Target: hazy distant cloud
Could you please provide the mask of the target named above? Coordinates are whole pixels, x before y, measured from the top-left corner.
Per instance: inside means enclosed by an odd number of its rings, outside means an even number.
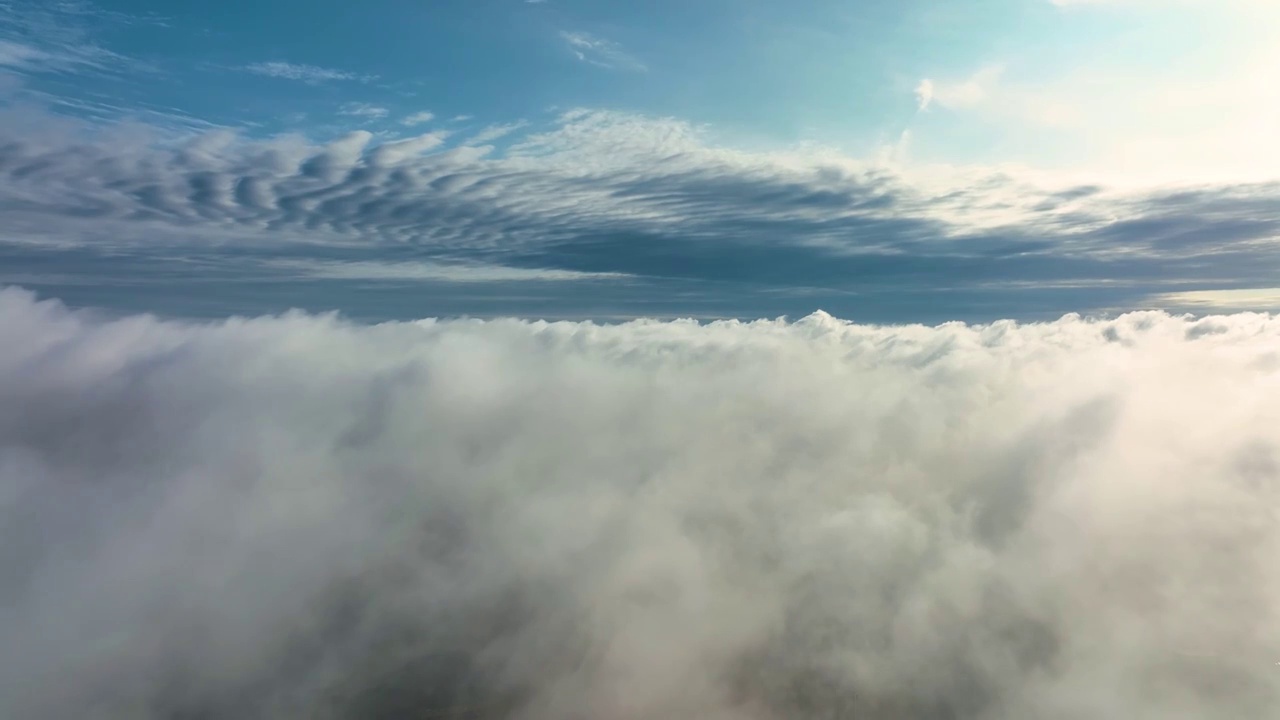
[[[1215,12],[1228,11],[1263,11],[1264,16],[1279,17],[1276,13],[1276,5],[1272,0],[1110,0],[1047,0],[1054,5],[1064,7],[1087,6],[1134,6],[1151,10],[1164,11],[1171,7],[1195,7],[1206,8]]]
[[[1167,7],[1171,5],[1217,5],[1221,6],[1245,4],[1259,2],[1270,2],[1270,0],[1174,0],[1170,3],[1170,0],[1047,0],[1053,5],[1061,7],[1092,6],[1147,6],[1157,8]]]
[[[408,126],[413,126],[429,122],[435,118],[434,113],[427,111],[421,111],[405,117],[401,120],[401,124]]]
[[[888,327],[852,325],[819,313],[795,323],[580,323],[430,321],[363,326],[302,314],[191,324],[78,315],[10,289],[0,295],[0,557],[1,639],[23,659],[0,664],[0,716],[16,718],[387,718],[432,712],[532,720],[688,718],[810,720],[855,714],[860,720],[1078,718],[1271,718],[1279,705],[1280,571],[1276,563],[1280,417],[1273,403],[1280,320],[1256,314],[1194,321],[1147,312],[1099,322]]]
[[[331,81],[357,80],[366,81],[371,78],[354,73],[311,65],[291,63],[280,61],[271,61],[251,64],[243,68],[249,72],[270,77],[300,81],[311,84],[316,84]]]
[[[604,68],[637,71],[643,71],[647,69],[645,65],[622,49],[617,43],[582,32],[561,31],[560,37],[579,60]]]
[[[1261,311],[1273,312],[1280,311],[1280,288],[1265,288],[1206,290],[1165,293],[1150,298],[1150,302],[1161,306],[1201,312],[1207,311],[1216,312]]]
[[[970,76],[931,77],[935,90],[932,105],[974,112],[970,121],[983,123],[986,136],[1012,139],[986,149],[989,158],[1061,168],[1106,178],[1114,185],[1138,186],[1173,182],[1218,184],[1275,180],[1280,162],[1280,146],[1269,129],[1280,124],[1280,94],[1271,91],[1280,51],[1273,39],[1280,30],[1280,4],[1272,0],[1077,0],[1057,3],[1064,9],[1123,13],[1125,23],[1175,24],[1179,27],[1213,27],[1214,62],[1187,65],[1177,62],[1134,64],[1114,54],[1078,51],[1067,64],[1021,57],[1016,71],[1003,78],[990,66]]]
[[[390,111],[387,108],[362,102],[348,102],[339,107],[338,114],[346,116],[359,117],[372,120],[381,119],[387,117]]]

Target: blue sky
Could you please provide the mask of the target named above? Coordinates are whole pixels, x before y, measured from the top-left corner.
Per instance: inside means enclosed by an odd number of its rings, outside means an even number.
[[[4,0],[0,5],[0,278],[78,304],[183,315],[251,314],[300,307],[374,318],[456,314],[576,317],[797,315],[817,309],[868,320],[1035,318],[1142,307],[1201,310],[1271,308],[1280,212],[1280,81],[1280,6],[1260,0],[1063,0],[706,2],[235,2],[212,5]]]

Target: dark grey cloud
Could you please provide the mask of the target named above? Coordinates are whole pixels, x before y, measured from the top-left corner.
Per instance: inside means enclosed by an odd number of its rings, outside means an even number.
[[[660,718],[1019,720],[1026,717],[1267,718],[1280,711],[1276,502],[1280,501],[1280,418],[1264,399],[1275,383],[1280,327],[1270,316],[1241,315],[1196,321],[1143,312],[1106,322],[872,327],[816,315],[795,323],[564,323],[433,321],[363,326],[302,314],[197,324],[79,314],[14,290],[0,291],[0,705],[0,716],[20,718],[393,718],[447,713],[470,718]]]

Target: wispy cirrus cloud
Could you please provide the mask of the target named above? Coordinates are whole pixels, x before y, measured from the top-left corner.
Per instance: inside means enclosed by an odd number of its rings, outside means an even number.
[[[334,81],[351,81],[368,82],[376,78],[372,76],[362,75],[352,72],[317,66],[283,61],[269,61],[249,64],[243,68],[247,72],[268,77],[299,81],[310,84],[317,84]]]
[[[500,139],[528,126],[528,121],[521,120],[515,122],[494,124],[483,128],[475,134],[466,139],[466,143],[474,145],[480,145]]]
[[[148,65],[90,43],[74,43],[64,44],[47,42],[34,44],[0,38],[0,67],[21,73],[116,73],[151,69]]]
[[[364,118],[370,120],[375,120],[382,119],[388,116],[390,112],[387,108],[363,102],[349,102],[339,106],[338,113],[343,116]]]
[[[25,44],[0,39],[0,66],[19,69],[30,69],[36,64],[50,61],[55,58],[50,53]]]
[[[646,65],[628,53],[617,43],[585,32],[561,31],[560,37],[574,55],[581,61],[604,68],[642,72],[647,70]]]
[[[162,18],[149,14],[134,14],[109,10],[78,0],[51,3],[23,0],[0,2],[0,66],[19,73],[71,73],[116,76],[139,72],[156,72],[155,66],[138,58],[107,49],[100,41],[102,30],[147,25],[163,25]]]

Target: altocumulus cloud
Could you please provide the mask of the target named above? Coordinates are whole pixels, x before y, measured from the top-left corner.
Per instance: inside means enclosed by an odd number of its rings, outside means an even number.
[[[706,131],[677,120],[581,110],[566,112],[544,127],[495,126],[470,139],[438,129],[391,141],[360,130],[321,144],[298,136],[255,140],[227,130],[177,136],[131,127],[90,125],[20,108],[5,110],[0,128],[0,206],[7,220],[0,241],[32,247],[74,246],[107,252],[182,254],[215,246],[225,259],[243,250],[324,256],[316,246],[342,246],[354,260],[381,261],[387,248],[413,251],[415,259],[567,272],[768,283],[772,287],[894,288],[975,287],[1012,281],[1168,283],[1167,291],[1182,289],[1178,282],[1268,284],[1279,269],[1270,247],[1280,230],[1280,188],[1270,184],[1120,193],[1095,186],[1054,183],[1010,174],[939,169],[931,175],[854,160],[835,151],[810,148],[784,152],[749,152],[717,146]],[[501,152],[486,144],[500,133],[509,133]]]
[[[1280,319],[1250,314],[1193,321],[1155,313],[1030,325],[861,327],[818,314],[796,322],[575,324],[510,321],[426,321],[365,326],[303,313],[193,325],[141,316],[107,320],[7,289],[0,301],[0,642],[21,651],[0,667],[0,715],[25,718],[118,717],[360,718],[426,716],[565,718],[1174,718],[1274,717],[1280,705],[1275,663],[1280,649],[1280,406]]]

